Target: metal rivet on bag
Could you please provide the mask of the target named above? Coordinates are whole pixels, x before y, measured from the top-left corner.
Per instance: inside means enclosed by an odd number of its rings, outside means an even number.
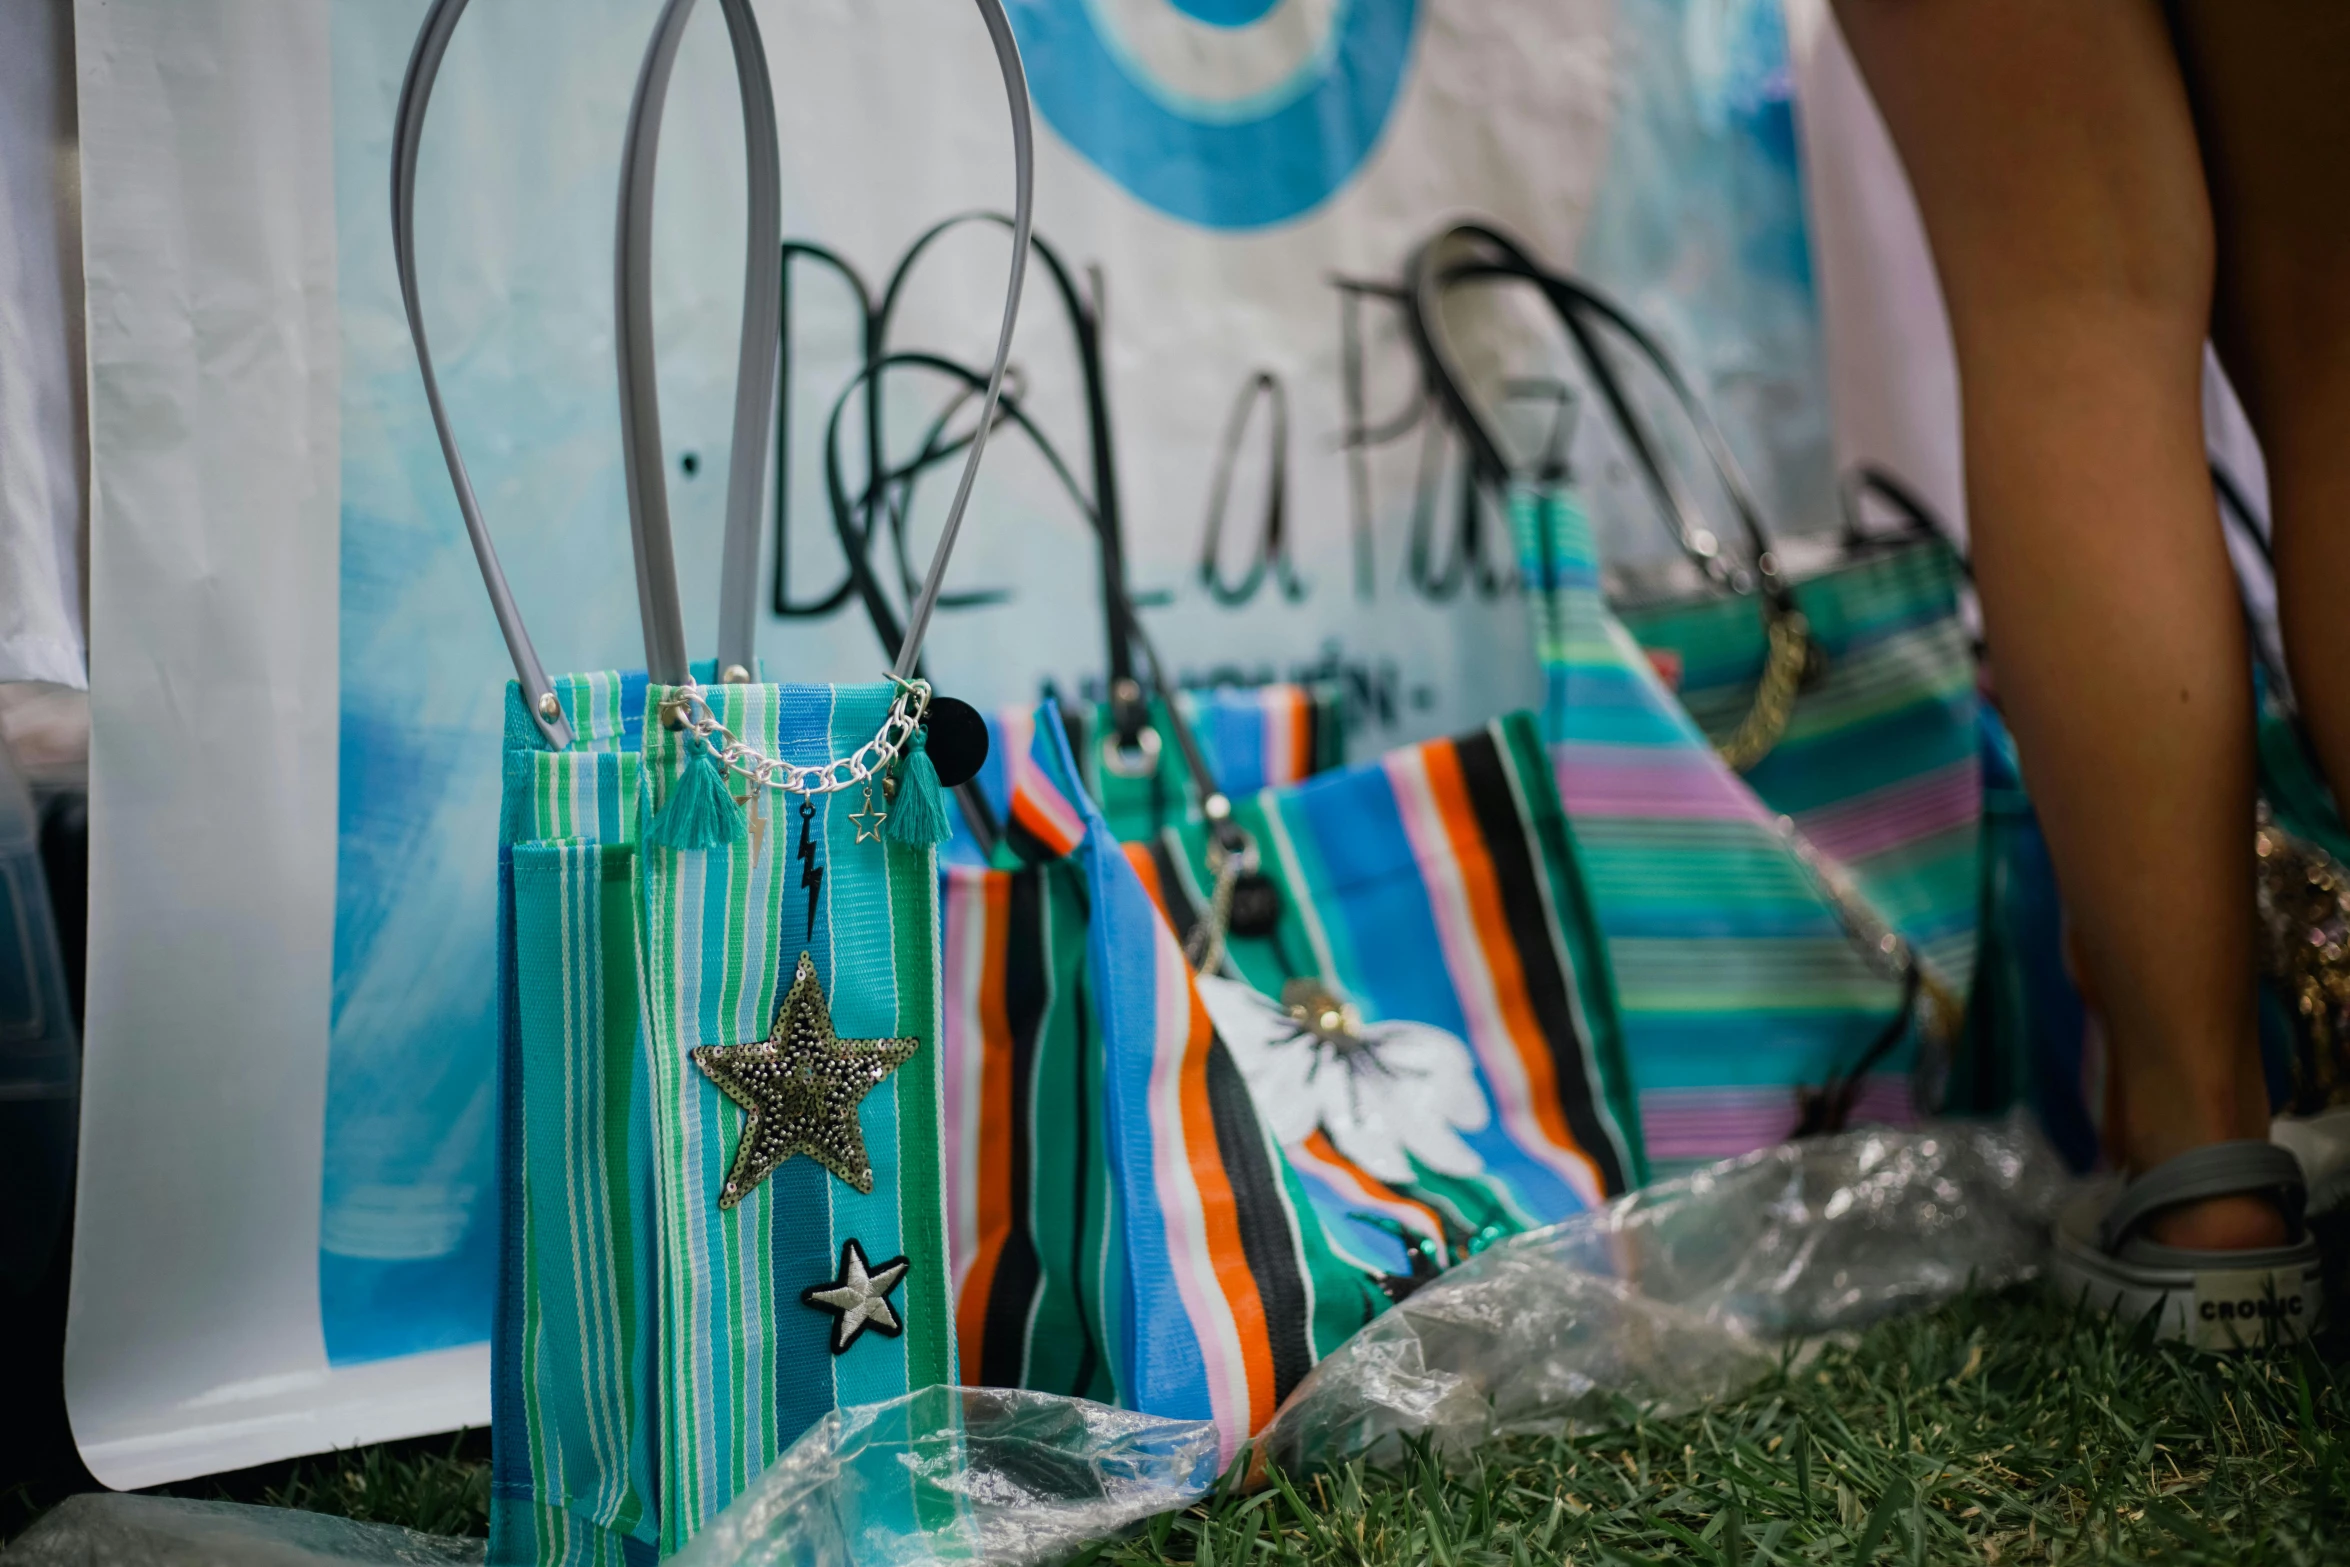
[[[669,698],[662,701],[658,707],[658,717],[665,729],[672,731],[683,730],[687,725],[687,704],[683,698]]]
[[[553,723],[561,719],[561,708],[559,700],[552,691],[541,694],[536,705],[538,714],[544,722]]]
[[[749,670],[739,664],[727,666],[720,675],[720,682],[726,684],[749,684],[752,678]]]

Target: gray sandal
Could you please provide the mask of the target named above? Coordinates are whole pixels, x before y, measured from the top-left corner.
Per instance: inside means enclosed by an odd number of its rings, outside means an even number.
[[[2291,1153],[2267,1141],[2221,1142],[2188,1151],[2125,1183],[2118,1176],[2097,1183],[2066,1205],[2057,1220],[2051,1281],[2064,1296],[2133,1320],[2154,1317],[2156,1335],[2215,1350],[2300,1340],[2314,1331],[2323,1302],[2319,1249],[2303,1223],[2307,1192],[2301,1164]],[[2244,1250],[2200,1250],[2165,1246],[2142,1233],[2147,1220],[2181,1204],[2234,1195],[2273,1196],[2283,1213],[2291,1239],[2283,1246]]]

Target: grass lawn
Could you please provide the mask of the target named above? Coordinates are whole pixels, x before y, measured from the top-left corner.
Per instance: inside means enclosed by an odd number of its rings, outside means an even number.
[[[2350,1347],[2213,1358],[2144,1344],[2128,1329],[2080,1317],[2029,1290],[1966,1299],[1826,1348],[1738,1402],[1685,1418],[1647,1420],[1628,1409],[1615,1429],[1571,1438],[1517,1438],[1494,1444],[1466,1471],[1446,1472],[1422,1455],[1385,1469],[1355,1465],[1253,1494],[1229,1493],[1080,1559],[1100,1567],[1152,1564],[1489,1564],[1687,1562],[1743,1567],[1772,1563],[2350,1562],[2350,1400],[2341,1371]],[[478,1433],[317,1458],[175,1490],[333,1511],[445,1533],[482,1533],[486,1514],[486,1444]]]

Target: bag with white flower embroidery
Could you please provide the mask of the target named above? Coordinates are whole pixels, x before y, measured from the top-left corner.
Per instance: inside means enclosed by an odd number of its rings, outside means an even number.
[[[624,451],[649,675],[546,676],[514,605],[441,404],[417,298],[413,213],[417,154],[432,83],[466,0],[435,0],[414,49],[395,133],[394,247],[429,404],[517,678],[510,690],[503,834],[499,1176],[504,1219],[493,1379],[493,1560],[621,1567],[674,1553],[823,1414],[955,1379],[942,1186],[936,845],[949,830],[928,740],[938,707],[912,670],[978,464],[1018,313],[1033,178],[1026,84],[1001,0],[979,0],[1010,100],[1017,168],[1015,246],[995,361],[957,498],[889,679],[868,686],[778,685],[754,680],[755,568],[777,341],[781,188],[775,109],[749,0],[721,0],[741,87],[750,195],[743,326],[717,662],[689,666],[669,534],[652,352],[651,223],[660,116],[692,0],[667,0],[645,56],[625,141],[619,215],[618,343]],[[912,1533],[922,1507],[909,1476],[901,1502]]]
[[[1532,716],[1517,713],[1466,736],[1397,750],[1378,760],[1230,802],[1222,828],[1196,824],[1163,832],[1147,849],[1162,904],[1198,966],[1202,1002],[1294,1165],[1330,1202],[1332,1222],[1366,1223],[1346,1194],[1373,1183],[1438,1220],[1441,1262],[1595,1206],[1644,1182],[1645,1165],[1613,989],[1576,852]]]

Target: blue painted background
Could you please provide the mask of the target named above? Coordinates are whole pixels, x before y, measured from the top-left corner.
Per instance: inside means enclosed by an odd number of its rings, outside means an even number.
[[[1131,195],[1164,213],[1211,228],[1245,230],[1293,220],[1319,206],[1352,178],[1379,142],[1401,91],[1413,52],[1419,0],[1340,0],[1321,45],[1280,85],[1242,100],[1215,102],[1187,97],[1141,75],[1145,68],[1116,49],[1089,0],[1013,0],[1009,8],[1028,67],[1037,107],[1050,126]],[[1234,29],[1262,22],[1280,0],[1173,0],[1177,10],[1213,26]]]

